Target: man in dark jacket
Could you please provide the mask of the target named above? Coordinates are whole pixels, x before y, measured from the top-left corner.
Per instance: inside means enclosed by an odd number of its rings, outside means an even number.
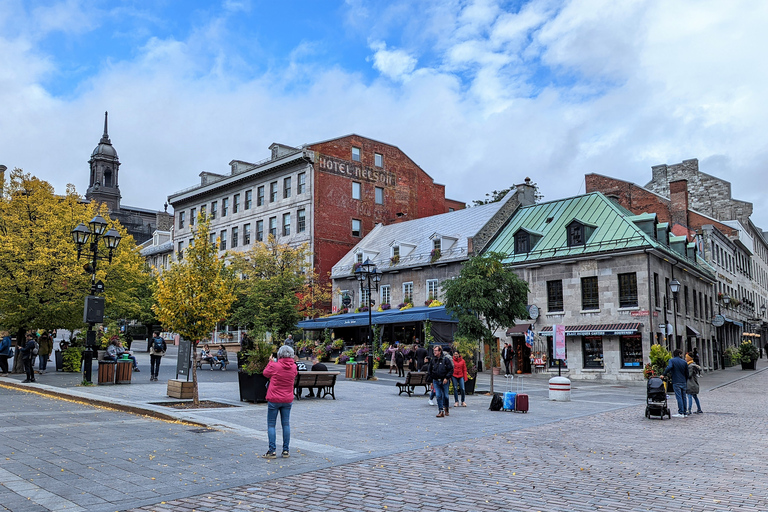
[[[26,375],[26,380],[23,381],[24,383],[35,382],[33,367],[33,363],[35,355],[34,350],[36,343],[32,334],[28,333],[26,336],[26,340],[25,344],[20,351]]]
[[[441,346],[437,345],[433,348],[433,357],[430,362],[428,373],[433,382],[435,388],[439,410],[437,417],[441,418],[449,415],[449,385],[451,377],[453,374],[453,363],[452,359],[449,355],[444,354]]]
[[[327,372],[328,370],[327,366],[318,360],[314,355],[311,360],[312,364],[311,371],[316,372],[320,371]],[[308,395],[306,395],[306,398],[311,398],[315,396],[314,388],[310,387]],[[321,389],[319,386],[317,389],[317,396],[319,397]]]
[[[672,383],[678,405],[678,413],[672,416],[682,418],[686,417],[686,386],[689,375],[688,369],[688,365],[682,357],[682,349],[676,349],[673,353],[673,357],[669,362],[667,367],[664,372],[665,376],[669,375]]]
[[[427,350],[419,344],[417,339],[417,343],[415,352],[416,366],[416,370],[419,371],[423,366],[428,355]]]
[[[510,343],[505,343],[504,347],[501,354],[505,365],[505,374],[509,374],[512,373],[512,363],[515,353]]]

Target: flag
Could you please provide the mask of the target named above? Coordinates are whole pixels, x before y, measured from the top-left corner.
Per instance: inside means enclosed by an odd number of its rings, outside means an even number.
[[[525,335],[525,342],[528,347],[532,349],[533,348],[534,336],[534,332],[529,328]]]

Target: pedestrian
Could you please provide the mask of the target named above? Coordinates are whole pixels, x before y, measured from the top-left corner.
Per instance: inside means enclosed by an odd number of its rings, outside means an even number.
[[[688,377],[686,386],[687,402],[688,405],[686,414],[691,415],[691,411],[694,399],[695,400],[697,407],[696,413],[699,414],[703,413],[698,397],[698,395],[700,388],[698,379],[702,372],[701,368],[694,360],[690,354],[686,356],[686,361],[688,365]]]
[[[47,363],[51,354],[53,350],[53,342],[49,334],[45,330],[39,339],[38,367],[40,374],[44,373],[47,369]]]
[[[395,345],[391,345],[391,346],[387,348],[387,354],[389,355],[390,359],[389,374],[391,374],[393,369],[396,369],[396,360],[395,356],[397,351]]]
[[[416,362],[416,366],[417,370],[421,369],[425,363],[426,359],[428,356],[428,351],[418,343],[418,338],[415,352]]]
[[[450,379],[453,373],[453,363],[451,357],[444,354],[441,346],[437,345],[433,348],[433,357],[430,363],[428,375],[432,380],[436,391],[437,403],[439,410],[437,417],[441,418],[449,415],[449,385]]]
[[[316,356],[313,356],[311,359],[312,364],[311,371],[316,372],[327,372],[328,370],[327,366],[318,360]],[[310,398],[315,397],[314,388],[310,387],[308,395],[306,395],[306,398]],[[321,387],[317,387],[317,396],[320,396]],[[301,393],[299,389],[299,397]]]
[[[35,355],[34,352],[38,345],[31,333],[26,333],[26,341],[24,345],[20,350],[24,368],[26,375],[26,379],[22,382],[26,383],[35,382],[33,364]]]
[[[397,369],[397,373],[398,377],[405,377],[404,366],[404,361],[405,357],[403,353],[402,349],[398,348],[395,353],[395,362]]]
[[[502,358],[504,362],[505,368],[505,375],[512,373],[512,361],[515,353],[512,347],[509,343],[505,343],[504,347],[502,350]]]
[[[224,371],[228,363],[228,355],[226,349],[226,347],[221,343],[215,357],[220,364],[220,370]]]
[[[167,350],[167,345],[164,339],[160,336],[159,332],[154,332],[153,340],[150,349],[150,368],[151,374],[150,381],[158,381],[159,370],[162,357],[164,356]]]
[[[465,382],[468,377],[466,363],[457,350],[453,355],[453,364],[454,368],[452,376],[452,380],[455,402],[455,407],[460,407],[458,406],[466,407],[465,398]],[[459,389],[461,393],[461,403],[459,402],[458,395]]]
[[[694,347],[693,352],[690,354],[694,363],[697,365],[700,365],[700,360],[698,352],[698,347]]]
[[[678,413],[671,416],[685,418],[686,416],[686,389],[688,377],[688,365],[682,358],[683,353],[681,349],[675,349],[673,353],[674,357],[670,359],[667,367],[664,372],[664,376],[669,376],[672,383],[678,405]]]
[[[294,347],[294,341],[292,333],[291,335],[290,333],[284,342],[284,345],[286,345],[292,348]]]
[[[9,331],[0,331],[0,337],[3,339],[0,342],[0,371],[3,375],[9,374],[8,359],[13,357],[14,350],[12,338],[9,335]]]
[[[270,459],[276,458],[276,423],[278,412],[280,412],[282,432],[282,458],[290,457],[289,447],[290,441],[290,414],[294,393],[294,383],[298,372],[294,359],[294,348],[284,344],[277,352],[277,358],[271,360],[262,373],[269,381],[266,397],[268,404],[267,426],[268,430],[268,450],[263,457]]]
[[[407,352],[407,355],[409,371],[416,371],[417,365],[416,367],[415,353],[417,346],[418,345],[413,345],[411,349]]]

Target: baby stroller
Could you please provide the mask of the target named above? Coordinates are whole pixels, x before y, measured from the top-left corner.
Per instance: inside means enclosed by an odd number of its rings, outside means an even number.
[[[653,416],[658,416],[662,421],[665,414],[671,419],[671,413],[667,403],[667,396],[663,380],[659,377],[652,377],[648,379],[647,388],[647,404],[645,412],[645,416],[650,419]]]

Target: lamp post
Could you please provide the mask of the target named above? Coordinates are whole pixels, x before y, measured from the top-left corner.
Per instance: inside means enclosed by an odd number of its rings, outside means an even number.
[[[114,251],[120,243],[121,235],[113,228],[107,230],[108,224],[102,216],[96,215],[87,225],[80,223],[70,232],[77,248],[77,256],[79,260],[87,244],[87,250],[86,257],[88,261],[83,267],[91,276],[91,284],[90,295],[86,296],[84,308],[84,320],[88,325],[86,340],[86,349],[84,353],[84,381],[91,383],[93,350],[96,344],[96,332],[92,329],[96,323],[103,322],[104,304],[104,299],[96,294],[104,292],[104,283],[96,280],[97,261],[106,260],[111,263]],[[103,240],[105,246],[108,250],[108,256],[100,256],[98,252],[100,240]]]
[[[678,339],[677,338],[677,311],[678,293],[680,289],[680,282],[676,279],[673,278],[669,285],[670,290],[673,295],[673,324],[674,346],[676,350],[677,346]]]
[[[355,271],[356,277],[360,284],[361,291],[367,288],[368,306],[368,333],[369,351],[367,359],[368,369],[368,379],[372,378],[374,373],[373,368],[373,355],[374,349],[373,345],[372,322],[372,306],[375,304],[371,297],[372,284],[378,292],[378,285],[382,276],[382,272],[367,258]]]

